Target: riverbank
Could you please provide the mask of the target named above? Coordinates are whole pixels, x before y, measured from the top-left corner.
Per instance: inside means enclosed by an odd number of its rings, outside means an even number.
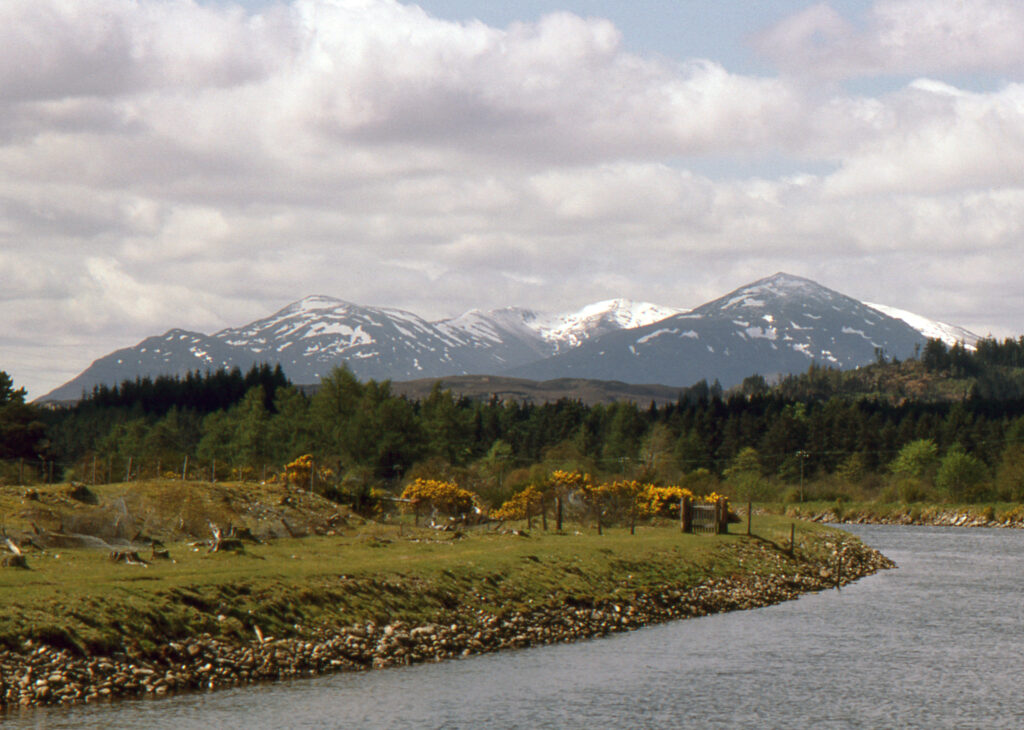
[[[171,560],[150,561],[146,567],[111,563],[107,557],[80,550],[31,556],[29,571],[7,569],[0,573],[0,597],[6,608],[0,623],[0,703],[6,708],[90,702],[218,688],[340,671],[358,671],[587,638],[664,621],[768,605],[834,586],[840,556],[842,584],[892,565],[851,536],[819,525],[800,524],[793,557],[788,556],[789,520],[767,518],[755,521],[756,537],[682,535],[673,527],[643,527],[633,536],[626,530],[606,530],[606,534],[496,533],[456,535],[373,525],[350,534],[246,545],[241,551],[214,553],[184,543],[168,547]]]
[[[1024,505],[1013,503],[970,505],[951,505],[918,503],[902,504],[812,502],[801,504],[790,505],[772,504],[764,505],[761,511],[820,523],[976,527],[1024,529]]]

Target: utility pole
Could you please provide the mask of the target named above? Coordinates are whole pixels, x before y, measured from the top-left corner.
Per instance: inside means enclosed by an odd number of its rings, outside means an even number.
[[[804,472],[805,462],[809,455],[808,451],[800,450],[796,453],[800,463],[800,485],[799,489],[800,501],[804,502]]]

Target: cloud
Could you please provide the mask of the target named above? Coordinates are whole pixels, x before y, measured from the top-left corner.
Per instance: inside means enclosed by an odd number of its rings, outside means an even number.
[[[788,72],[803,76],[839,79],[884,75],[932,75],[950,72],[960,74],[976,71],[1019,73],[1024,66],[1024,46],[1020,42],[1024,21],[1024,6],[1014,0],[878,0],[871,5],[862,25],[845,18],[826,3],[816,4],[781,21],[758,36],[757,45],[761,53]]]
[[[323,293],[367,304],[403,307],[433,318],[513,304],[557,311],[618,295],[689,307],[778,269],[809,276],[853,295],[942,317],[941,300],[901,280],[918,276],[950,288],[964,270],[991,278],[962,290],[952,312],[980,322],[996,306],[989,293],[1014,291],[1017,267],[1005,265],[1020,243],[1024,204],[1017,172],[1024,161],[1024,91],[1012,81],[986,93],[965,91],[937,71],[883,95],[853,95],[806,78],[745,76],[710,58],[676,62],[627,52],[613,24],[560,12],[503,28],[444,21],[392,0],[300,0],[252,14],[230,5],[129,0],[14,0],[0,5],[0,264],[6,276],[0,295],[0,350],[25,354],[15,379],[28,382],[39,372],[33,337],[67,348],[64,380],[110,350],[176,326],[209,332],[248,321],[310,293]],[[857,49],[858,41],[910,20],[878,20],[901,3],[879,4],[864,28],[819,5],[769,31],[779,58],[795,59],[809,36],[822,38],[813,58],[829,76],[911,67],[881,54],[882,39]],[[32,392],[56,386],[52,368]],[[81,348],[85,334],[97,345],[87,360]],[[786,174],[765,172],[780,159]]]

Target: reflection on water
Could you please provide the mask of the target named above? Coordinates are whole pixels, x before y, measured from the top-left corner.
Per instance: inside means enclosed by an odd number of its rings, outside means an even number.
[[[39,710],[10,718],[5,727],[58,728],[275,728],[373,727],[474,728],[488,726],[515,728],[559,727],[1024,727],[1024,701],[1019,690],[1019,666],[1024,653],[1021,590],[1024,573],[1024,531],[917,527],[859,526],[850,528],[901,566],[838,590],[809,595],[780,606],[688,620],[590,641],[361,674],[351,674],[204,694],[68,710]]]

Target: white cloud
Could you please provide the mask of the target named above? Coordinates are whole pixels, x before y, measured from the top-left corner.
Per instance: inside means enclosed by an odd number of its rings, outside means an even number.
[[[877,75],[930,75],[947,72],[964,73],[978,70],[1019,73],[1024,66],[1024,45],[1020,41],[1024,27],[1024,6],[1016,0],[878,0],[871,5],[862,25],[843,17],[826,3],[816,4],[783,20],[759,35],[758,44],[760,51],[788,72],[800,75],[841,79]]]
[[[937,71],[883,96],[854,96],[801,79],[743,76],[707,58],[680,63],[625,52],[618,30],[607,21],[559,13],[503,29],[443,21],[391,0],[301,0],[251,15],[234,6],[127,0],[14,0],[0,5],[0,264],[7,277],[0,295],[0,347],[16,364],[0,363],[35,393],[56,385],[51,371],[36,384],[38,355],[25,349],[33,337],[79,349],[85,332],[98,344],[90,356],[68,349],[66,379],[109,350],[176,326],[209,331],[247,321],[306,294],[320,293],[442,317],[467,309],[517,304],[557,310],[618,295],[688,307],[779,269],[810,276],[849,293],[939,318],[983,320],[992,293],[1013,291],[1017,267],[1004,265],[1020,245],[1024,206],[1018,172],[1024,161],[1023,86],[1011,81],[990,92],[967,92]],[[906,3],[879,4],[863,29],[821,5],[774,28],[765,38],[778,59],[798,60],[815,31],[825,38],[804,61],[831,77],[926,65],[914,49],[925,41],[907,34],[905,60],[886,57]],[[953,313],[898,277],[936,277],[945,287],[966,270],[989,278],[962,290]],[[755,168],[784,160],[786,175],[709,175],[718,161]],[[942,264],[960,254],[978,263],[971,268]],[[923,33],[937,34],[939,2]],[[887,300],[891,292],[916,292],[917,299]],[[1001,48],[1001,29],[980,28]]]

